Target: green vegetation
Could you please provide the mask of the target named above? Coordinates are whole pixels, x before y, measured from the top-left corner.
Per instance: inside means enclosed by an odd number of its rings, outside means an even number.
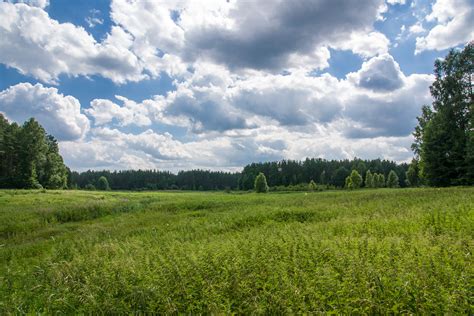
[[[420,188],[261,194],[203,193],[149,193],[25,190],[0,191],[0,315],[32,312],[49,314],[157,312],[162,313],[291,313],[336,311],[342,313],[471,314],[473,305],[472,282],[474,274],[472,263],[474,228],[474,188],[457,188],[440,189]]]
[[[33,118],[27,121],[21,126],[15,123],[9,123],[0,112],[0,188],[41,188],[58,189],[66,187],[67,183],[67,169],[59,152],[59,148],[56,139],[52,136],[47,134],[41,125]]]
[[[259,173],[255,179],[254,188],[255,192],[260,193],[267,193],[269,189],[269,187],[268,187],[265,175],[263,173]]]
[[[396,173],[392,170],[391,170],[388,176],[387,181],[387,187],[392,188],[398,188],[399,186],[399,179]]]
[[[97,189],[104,191],[110,190],[110,187],[107,178],[103,176],[101,176],[98,180],[98,184]]]
[[[474,184],[474,90],[473,86],[474,68],[474,42],[470,42],[462,51],[456,50],[451,50],[444,60],[436,60],[434,72],[435,80],[429,89],[434,100],[432,106],[423,106],[422,114],[418,119],[418,125],[414,131],[415,143],[411,146],[420,162],[420,174],[429,185],[436,186],[441,186]]]
[[[346,188],[351,189],[357,189],[361,187],[363,181],[362,177],[357,170],[352,170],[351,174],[346,178]]]

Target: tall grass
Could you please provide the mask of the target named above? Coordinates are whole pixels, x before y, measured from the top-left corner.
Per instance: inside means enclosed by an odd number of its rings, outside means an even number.
[[[51,191],[0,191],[0,314],[37,312],[50,313],[119,313],[142,312],[171,313],[297,313],[308,312],[367,313],[432,313],[471,314],[473,302],[472,289],[473,272],[472,259],[474,228],[474,188],[451,188],[447,189],[410,189],[278,194],[172,193],[146,193]]]

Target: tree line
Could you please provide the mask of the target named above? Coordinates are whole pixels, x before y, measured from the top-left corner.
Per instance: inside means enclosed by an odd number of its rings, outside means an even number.
[[[59,152],[58,144],[56,140],[52,135],[48,135],[40,124],[33,118],[27,121],[21,126],[16,123],[10,123],[0,112],[0,188],[44,188],[59,189],[67,187],[67,179],[68,171]]]
[[[238,189],[238,181],[240,173],[234,173],[218,171],[202,170],[179,171],[176,175],[168,171],[152,170],[133,170],[111,171],[106,170],[100,171],[94,171],[90,170],[88,171],[79,173],[74,171],[70,173],[69,178],[70,187],[75,188],[90,189],[103,188],[103,185],[99,185],[99,180],[102,176],[106,179],[109,187],[114,190],[197,190],[201,191],[214,190],[234,190]]]
[[[287,160],[272,162],[253,163],[245,166],[242,172],[227,172],[204,170],[197,170],[181,171],[176,174],[166,171],[153,170],[95,171],[89,170],[81,173],[73,171],[69,175],[68,183],[71,188],[89,189],[138,190],[196,190],[200,191],[215,190],[254,190],[256,177],[261,173],[265,176],[265,184],[271,189],[282,187],[286,188],[299,185],[301,189],[307,189],[309,184],[320,185],[337,188],[382,187],[386,185],[385,179],[392,172],[397,178],[397,186],[404,187],[408,185],[405,175],[409,167],[406,163],[398,164],[392,161],[376,159],[370,160],[353,159],[349,160],[328,160],[317,158],[307,159],[303,161]],[[348,186],[347,179],[355,170],[361,178],[361,183]],[[372,179],[372,174],[379,177],[366,184],[366,174]]]
[[[409,165],[405,163],[398,164],[393,161],[377,159],[371,160],[364,160],[356,158],[351,160],[327,160],[319,158],[308,158],[303,161],[291,160],[285,160],[274,162],[253,163],[244,167],[239,180],[239,188],[245,190],[250,190],[254,188],[256,176],[261,173],[265,175],[268,186],[273,187],[284,186],[282,187],[294,186],[303,183],[308,184],[313,180],[316,184],[332,186],[338,188],[343,188],[347,186],[346,180],[354,169],[361,176],[365,176],[367,172],[381,174],[385,179],[392,170],[397,175],[401,188],[410,184],[406,181],[406,172],[408,171]]]

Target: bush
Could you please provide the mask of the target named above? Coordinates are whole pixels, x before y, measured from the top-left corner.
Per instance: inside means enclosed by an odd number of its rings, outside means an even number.
[[[88,184],[84,187],[86,191],[87,190],[92,190],[90,191],[96,190],[95,186],[94,185],[89,183],[90,184]]]
[[[308,186],[308,189],[311,191],[316,191],[317,189],[317,184],[312,180],[311,180]]]
[[[254,188],[257,193],[264,193],[268,192],[269,189],[267,183],[265,175],[261,172],[260,172],[256,178],[254,184]]]

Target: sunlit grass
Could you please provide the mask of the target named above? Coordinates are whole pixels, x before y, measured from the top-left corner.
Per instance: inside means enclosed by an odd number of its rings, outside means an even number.
[[[165,313],[230,312],[242,313],[259,312],[323,312],[327,311],[371,313],[472,313],[472,259],[474,224],[474,188],[450,188],[446,189],[409,189],[277,194],[84,192],[78,191],[0,191],[0,313],[37,312],[78,313],[149,311]]]

